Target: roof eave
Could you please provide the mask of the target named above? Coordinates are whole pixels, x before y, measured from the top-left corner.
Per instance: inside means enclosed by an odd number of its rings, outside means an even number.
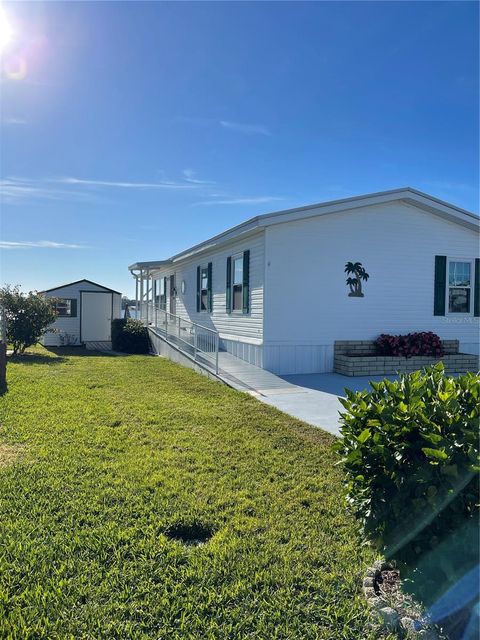
[[[170,258],[165,260],[149,261],[135,262],[127,268],[132,272],[135,270],[150,270],[162,267],[171,263],[172,261]]]
[[[183,260],[232,241],[239,237],[262,230],[266,227],[295,219],[307,218],[392,202],[399,201],[418,206],[428,211],[472,230],[478,231],[480,218],[473,213],[408,186],[401,188],[335,200],[258,215],[247,220],[175,255],[166,260],[150,262],[140,262],[130,266],[129,269],[147,269],[151,270]]]

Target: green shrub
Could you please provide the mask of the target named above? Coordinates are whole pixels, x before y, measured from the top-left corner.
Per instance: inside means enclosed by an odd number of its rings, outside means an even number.
[[[147,328],[138,320],[127,318],[129,319],[117,319],[112,321],[112,346],[113,350],[129,353],[143,354],[148,353],[150,349],[150,345]]]
[[[37,343],[44,334],[50,330],[49,326],[55,321],[57,316],[54,305],[55,299],[42,296],[35,292],[23,293],[18,286],[7,285],[0,289],[0,307],[6,323],[6,342],[12,345],[14,355],[24,353],[27,348]]]
[[[440,363],[423,371],[401,376],[398,381],[371,382],[371,390],[355,393],[347,390],[347,398],[341,401],[346,411],[341,416],[342,439],[335,446],[343,461],[348,504],[359,518],[367,538],[385,555],[411,567],[420,567],[425,557],[435,558],[435,571],[439,570],[445,576],[455,573],[461,563],[464,569],[474,566],[478,561],[478,548],[475,522],[478,511],[479,450],[478,436],[480,375],[468,374],[455,378],[444,376],[444,366]],[[445,552],[447,539],[451,541],[450,548],[455,548],[455,553]]]

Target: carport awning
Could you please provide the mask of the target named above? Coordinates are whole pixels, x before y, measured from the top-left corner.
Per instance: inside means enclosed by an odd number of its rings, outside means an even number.
[[[134,276],[133,271],[150,271],[161,268],[161,267],[166,265],[171,264],[171,260],[160,260],[158,261],[153,261],[137,262],[127,267]]]

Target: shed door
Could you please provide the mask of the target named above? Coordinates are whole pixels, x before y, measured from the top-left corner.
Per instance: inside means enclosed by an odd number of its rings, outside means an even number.
[[[81,342],[96,341],[111,341],[112,304],[112,293],[82,292],[81,301]]]

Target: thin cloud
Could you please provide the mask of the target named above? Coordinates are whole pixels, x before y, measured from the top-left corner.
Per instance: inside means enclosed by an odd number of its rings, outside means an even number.
[[[254,204],[260,204],[285,200],[281,197],[267,196],[254,196],[252,197],[235,197],[223,199],[213,200],[208,200],[195,203],[193,206],[214,205],[221,205]]]
[[[0,241],[0,249],[32,249],[36,248],[59,249],[85,249],[89,248],[88,246],[75,244],[61,243],[45,240],[43,241]]]
[[[6,125],[24,125],[28,124],[27,120],[22,118],[16,117],[7,117],[2,120],[2,123]]]
[[[186,182],[196,185],[212,185],[216,183],[212,181],[202,180],[201,180],[196,177],[196,172],[191,169],[185,169],[183,172],[184,178]]]
[[[41,181],[24,178],[14,177],[8,177],[0,181],[0,198],[3,203],[8,204],[20,204],[26,201],[59,200],[92,201],[92,196],[83,192],[68,189],[68,190],[49,187]]]
[[[194,190],[199,188],[201,184],[186,182],[176,182],[165,180],[157,182],[139,182],[100,180],[78,178],[69,176],[31,179],[26,177],[8,176],[0,181],[0,197],[3,203],[10,204],[16,204],[28,201],[38,201],[45,200],[66,201],[70,200],[86,202],[98,201],[100,197],[98,188],[107,189],[157,190]]]
[[[224,128],[242,133],[249,134],[258,134],[266,136],[271,136],[272,134],[268,128],[262,125],[239,123],[221,120],[220,125]]]
[[[246,134],[254,134],[268,136],[272,136],[272,132],[264,125],[234,122],[225,120],[219,121],[213,118],[198,117],[192,116],[177,116],[172,120],[176,122],[206,127],[210,126],[214,127],[219,126],[226,129]]]
[[[57,178],[48,179],[48,182],[66,185],[92,186],[128,189],[190,189],[194,188],[194,185],[176,182],[167,181],[155,182],[139,182],[117,181],[103,180],[87,179],[72,177],[61,177]]]

